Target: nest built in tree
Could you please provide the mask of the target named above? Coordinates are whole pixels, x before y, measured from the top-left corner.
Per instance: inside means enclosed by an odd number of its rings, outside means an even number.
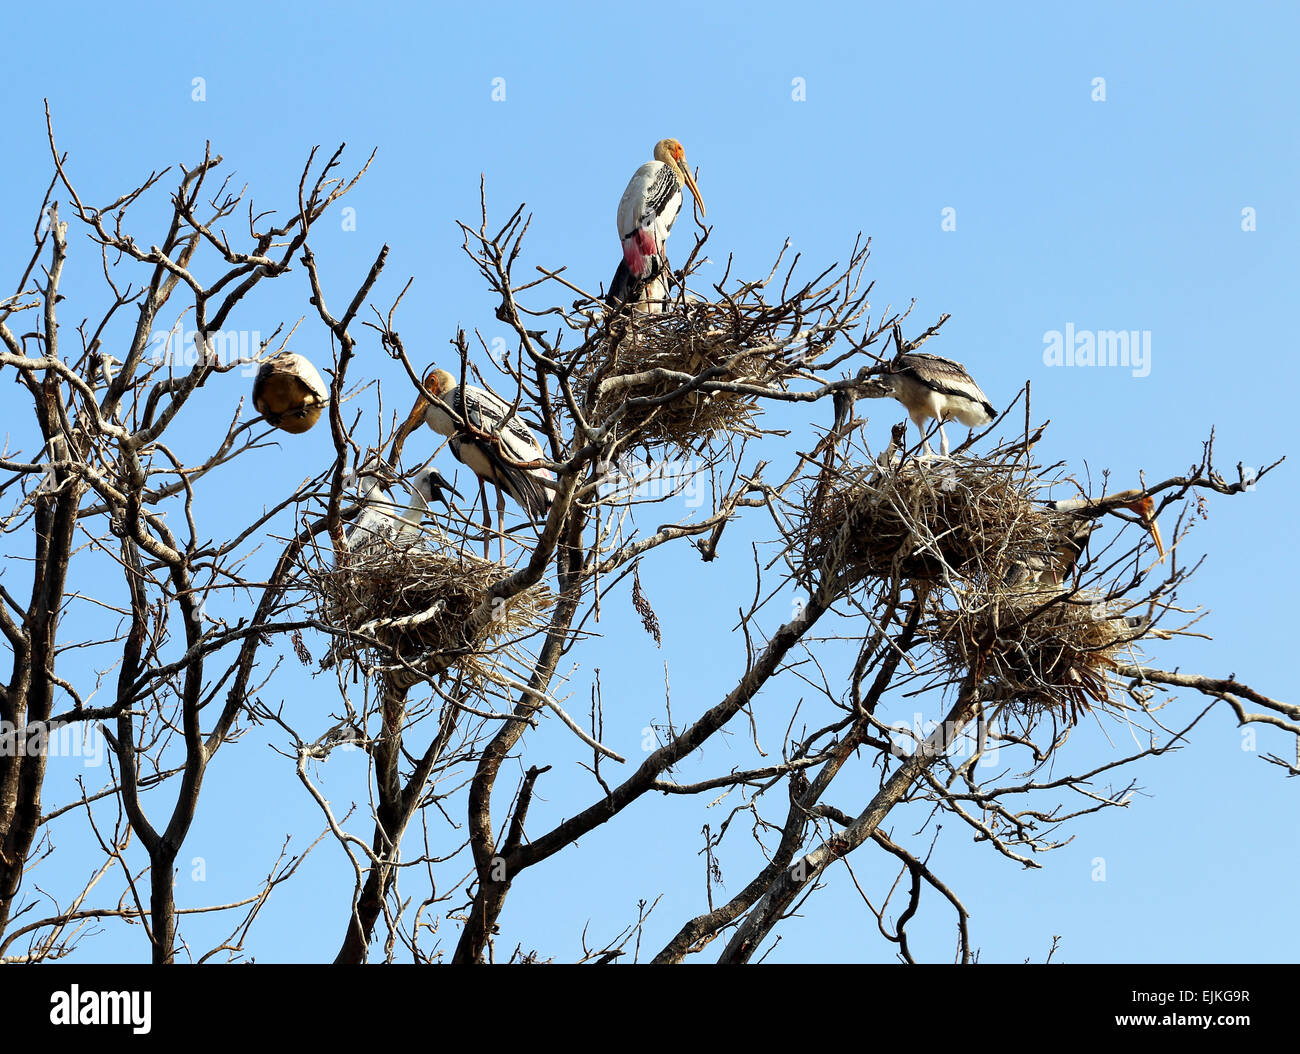
[[[1112,705],[1113,672],[1121,655],[1129,662],[1134,639],[1140,635],[1106,594],[1053,581],[1050,573],[1027,582],[1012,572],[1036,561],[1040,568],[1059,552],[1070,523],[1047,513],[1030,496],[1037,484],[1015,445],[984,458],[914,459],[823,472],[807,495],[798,531],[802,551],[794,555],[798,580],[811,591],[830,574],[840,593],[862,584],[883,590],[910,589],[928,609],[921,631],[931,641],[944,681],[963,684],[972,676],[986,687],[983,698],[1004,701],[1029,718],[1050,710],[1072,722],[1088,707]]]
[[[853,582],[864,577],[898,578],[914,582],[941,582],[956,574],[969,581],[1001,580],[1014,560],[1026,553],[1046,551],[1055,537],[1050,523],[1026,495],[1024,466],[1012,458],[963,458],[922,460],[911,459],[864,466],[845,464],[815,481],[806,494],[799,529],[802,540],[800,577],[813,582],[820,580],[824,562],[831,573]]]
[[[610,323],[611,338],[581,365],[578,375],[584,394],[584,413],[596,424],[607,421],[629,400],[636,400],[624,409],[613,427],[617,435],[647,446],[668,445],[691,451],[721,435],[757,435],[755,422],[761,411],[755,396],[743,392],[695,390],[676,396],[693,378],[709,370],[708,381],[768,387],[791,373],[793,356],[803,353],[802,364],[809,363],[807,349],[789,335],[782,337],[786,313],[758,301],[741,298],[717,304],[698,301],[672,301],[662,314],[631,309]]]
[[[1072,723],[1093,705],[1115,706],[1112,689],[1119,686],[1113,674],[1119,664],[1137,662],[1134,647],[1136,633],[1116,607],[1098,596],[1067,590],[1040,590],[1021,593],[1006,593],[967,611],[944,610],[935,617],[936,644],[948,665],[955,670],[979,670],[992,698],[1012,702],[1017,710],[1029,717],[1048,711],[1062,714]]]
[[[455,548],[437,551],[422,547],[391,548],[343,554],[336,566],[315,570],[310,577],[320,601],[321,620],[347,633],[337,639],[330,655],[335,662],[349,660],[368,670],[409,666],[429,677],[455,668],[472,683],[514,684],[510,669],[517,664],[520,641],[543,627],[553,597],[543,582],[489,606],[487,617],[475,621],[469,631],[466,623],[483,604],[492,585],[502,579],[503,566]]]

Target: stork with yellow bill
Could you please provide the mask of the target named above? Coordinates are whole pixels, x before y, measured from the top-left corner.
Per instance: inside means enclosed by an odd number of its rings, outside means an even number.
[[[1161,561],[1167,553],[1160,530],[1155,518],[1154,498],[1141,489],[1129,489],[1095,499],[1082,497],[1049,501],[1044,504],[1043,514],[1048,517],[1056,540],[1047,551],[1025,556],[1012,565],[1005,584],[1013,588],[1026,589],[1039,584],[1055,587],[1063,586],[1072,575],[1101,516],[1121,512],[1133,512],[1149,533]]]
[[[667,292],[666,282],[659,278],[667,269],[665,245],[684,202],[683,187],[689,188],[703,218],[705,206],[686,159],[683,146],[677,139],[667,138],[656,143],[653,160],[640,166],[632,176],[619,202],[616,220],[623,253],[606,298],[610,307],[648,302],[647,311],[657,311]]]
[[[553,475],[539,463],[548,459],[539,441],[510,404],[494,394],[474,385],[461,386],[449,371],[433,368],[427,375],[410,414],[395,436],[390,457],[396,458],[407,436],[423,423],[439,434],[450,438],[451,455],[472,470],[478,478],[484,518],[484,555],[487,559],[491,522],[485,487],[490,481],[497,490],[497,529],[502,563],[505,559],[503,525],[506,494],[512,498],[533,523],[546,516],[552,503]]]

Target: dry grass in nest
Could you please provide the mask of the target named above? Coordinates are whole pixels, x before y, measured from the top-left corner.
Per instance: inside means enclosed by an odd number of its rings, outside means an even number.
[[[579,376],[585,387],[584,412],[597,423],[604,420],[629,398],[660,398],[678,390],[684,381],[665,377],[627,378],[659,369],[694,375],[722,365],[726,371],[712,380],[762,386],[787,373],[789,348],[778,339],[779,317],[770,306],[742,301],[737,303],[677,302],[662,314],[629,311],[611,324],[611,340],[584,364]],[[647,445],[670,444],[689,451],[721,434],[756,434],[754,421],[762,411],[753,397],[739,393],[694,391],[668,403],[627,409],[616,425],[617,434]]]
[[[986,599],[970,611],[941,611],[935,621],[936,645],[945,662],[954,671],[980,670],[982,680],[994,689],[994,698],[1012,701],[1019,712],[1028,717],[1054,711],[1073,723],[1094,705],[1110,706],[1113,673],[1121,655],[1130,662],[1134,634],[1117,610],[1099,598],[1046,589],[1018,593],[1010,592]]]
[[[500,603],[478,631],[468,638],[463,624],[503,574],[502,565],[453,548],[442,551],[413,547],[346,554],[337,566],[311,573],[312,584],[321,601],[321,616],[328,624],[380,642],[406,663],[430,676],[454,667],[474,682],[503,682],[504,664],[514,657],[514,642],[542,627],[553,596],[542,582]],[[392,657],[360,639],[337,638],[331,653],[335,660],[354,660],[366,665],[392,665]]]
[[[924,583],[943,581],[956,574],[967,581],[1001,582],[1016,553],[1041,552],[1049,541],[1046,521],[1024,493],[1024,464],[1011,456],[998,460],[961,457],[864,466],[843,465],[837,472],[824,473],[804,496],[803,515],[797,527],[801,550],[796,561],[805,582],[820,582],[822,565],[829,559],[829,573],[854,581],[867,577]]]
[[[972,671],[994,690],[991,697],[1009,701],[1026,717],[1052,710],[1072,722],[1090,706],[1110,704],[1116,654],[1129,647],[1135,636],[1116,608],[1093,595],[1039,584],[1020,591],[1006,585],[1009,571],[1029,556],[1055,551],[1069,522],[1046,515],[1029,497],[1024,461],[1012,447],[992,458],[962,457],[876,465],[823,473],[806,497],[799,535],[803,550],[797,565],[806,588],[813,589],[829,573],[839,589],[865,579],[912,590],[935,605],[928,631],[942,675],[953,683],[964,681]],[[952,606],[938,606],[945,595]]]

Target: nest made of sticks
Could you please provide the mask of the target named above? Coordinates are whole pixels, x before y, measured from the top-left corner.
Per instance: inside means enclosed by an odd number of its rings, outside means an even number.
[[[694,376],[718,366],[724,370],[711,380],[765,387],[789,372],[790,344],[779,339],[782,313],[760,302],[741,300],[714,304],[701,301],[671,301],[661,314],[630,308],[610,324],[610,339],[582,364],[577,376],[582,383],[584,411],[596,424],[604,421],[628,399],[665,399],[687,382],[654,371],[667,371]],[[665,443],[689,451],[723,433],[757,435],[755,422],[761,410],[755,397],[747,393],[695,391],[661,403],[628,407],[615,426],[615,433],[649,446]]]
[[[326,623],[357,635],[337,638],[331,654],[334,661],[353,660],[368,668],[392,666],[394,657],[430,676],[455,667],[474,683],[502,682],[505,664],[513,658],[515,642],[542,628],[553,598],[549,588],[542,582],[496,604],[479,629],[467,634],[465,621],[482,604],[490,588],[505,573],[502,565],[454,547],[438,550],[417,546],[343,553],[335,566],[310,573],[311,583],[320,600],[321,617]]]
[[[941,610],[935,618],[936,645],[946,665],[955,670],[978,669],[982,681],[991,687],[993,698],[1009,701],[1028,718],[1047,712],[1059,713],[1071,724],[1095,705],[1113,706],[1114,671],[1121,659],[1132,662],[1135,634],[1117,606],[1089,593],[1049,588],[1003,594],[964,610]]]
[[[1006,701],[1027,718],[1051,710],[1072,722],[1093,705],[1111,705],[1117,656],[1139,636],[1124,618],[1120,606],[1092,592],[1044,580],[1012,586],[1010,572],[1059,549],[1070,522],[1047,515],[1029,497],[1037,483],[1013,448],[987,457],[893,461],[823,471],[804,498],[804,512],[796,531],[795,571],[811,591],[830,576],[838,591],[872,578],[882,587],[909,588],[933,610],[927,627],[940,673],[950,683],[962,682],[972,672],[992,689],[991,697]]]
[[[848,463],[820,475],[803,496],[803,513],[797,525],[795,563],[806,583],[819,582],[824,571],[853,582],[867,577],[914,582],[946,581],[952,574],[971,581],[1001,581],[1018,553],[1041,552],[1052,542],[1048,523],[1025,494],[1025,466],[1013,457],[989,459],[959,457],[856,465]]]

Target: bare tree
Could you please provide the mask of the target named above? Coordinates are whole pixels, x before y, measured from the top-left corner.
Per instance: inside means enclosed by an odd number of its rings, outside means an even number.
[[[845,263],[811,271],[781,251],[767,276],[692,289],[707,232],[702,230],[662,302],[614,312],[555,265],[522,272],[527,215],[462,225],[464,246],[514,340],[504,356],[478,334],[454,333],[454,376],[495,392],[541,439],[552,492],[546,520],[511,530],[505,564],[477,556],[488,526],[469,509],[432,514],[405,541],[359,547],[347,532],[366,502],[368,473],[402,506],[431,434],[393,445],[396,420],[371,384],[372,413],[348,411],[351,369],[377,355],[401,364],[413,399],[425,375],[396,328],[406,290],[374,308],[386,246],[343,294],[325,288],[309,242],[313,227],[368,168],[340,177],[342,152],[305,163],[294,210],[278,223],[219,177],[220,156],[179,171],[165,233],[135,241],[127,211],[163,185],[164,171],[100,208],[84,202],[49,129],[55,177],[39,210],[32,255],[0,308],[0,369],[21,386],[31,410],[0,462],[8,496],[0,620],[13,665],[0,694],[0,958],[31,961],[63,957],[105,919],[142,924],[156,962],[246,955],[251,926],[313,846],[331,840],[353,891],[338,907],[339,962],[539,959],[500,927],[511,889],[584,836],[664,793],[728,806],[725,822],[704,827],[705,879],[693,917],[649,923],[656,904],[643,902],[621,931],[584,947],[583,960],[680,962],[721,938],[719,961],[751,961],[838,861],[875,851],[875,890],[858,887],[884,938],[911,962],[907,928],[928,886],[957,918],[956,960],[977,957],[957,882],[930,867],[933,832],[900,834],[887,822],[902,809],[952,817],[994,851],[1032,867],[1078,816],[1125,805],[1136,784],[1128,772],[1181,743],[1211,707],[1225,703],[1241,722],[1300,737],[1300,709],[1238,682],[1162,670],[1146,656],[1197,621],[1173,595],[1194,573],[1177,554],[1155,559],[1135,499],[1165,521],[1254,486],[1269,470],[1226,480],[1215,467],[1212,435],[1193,469],[1116,498],[1077,482],[1068,465],[1037,465],[1028,387],[990,428],[945,458],[922,458],[899,426],[885,450],[872,451],[856,407],[879,406],[892,425],[891,362],[939,335],[946,316],[906,340],[909,312],[871,315],[868,243],[855,242]],[[300,265],[309,280],[312,344],[332,346],[328,419],[334,458],[273,507],[248,510],[218,541],[197,511],[228,465],[254,466],[269,440],[264,423],[235,416],[214,449],[191,454],[175,423],[212,377],[262,361],[306,336],[283,328],[240,355],[221,342],[252,290]],[[655,640],[662,629],[642,578],[680,552],[732,563],[746,660],[721,698],[683,717],[671,713],[671,657],[657,742],[636,765],[605,735],[595,620],[624,595]],[[172,879],[211,764],[234,754],[252,724],[277,745],[321,819],[238,902],[177,909]],[[43,909],[25,874],[60,865],[59,822],[79,813],[93,826],[103,858],[74,899]],[[46,787],[48,746],[61,733],[99,728],[111,748],[112,780],[100,789]],[[279,639],[336,688],[334,712],[310,727],[270,700],[284,671],[268,646]],[[64,262],[90,244],[99,250],[107,307],[71,341],[59,330]],[[365,749],[371,766],[369,807],[340,816],[313,776],[343,746]],[[1100,759],[1072,755],[1067,734],[1082,719],[1124,722],[1146,745]],[[707,744],[733,732],[752,762],[685,781],[676,773]],[[178,916],[194,910],[230,912],[230,936],[207,950],[189,949]],[[719,863],[748,829],[766,862],[724,898]],[[190,312],[199,355],[181,371],[150,347]],[[792,434],[772,419],[805,403],[828,406],[827,427]],[[566,729],[584,760],[548,755],[529,733],[546,722]],[[564,794],[568,815],[548,825],[529,820],[539,788]],[[98,703],[66,673],[70,654],[98,669]],[[941,719],[919,730],[897,717],[919,697]],[[1084,498],[1067,519],[1042,504],[1046,488]],[[462,438],[492,443],[481,421],[461,420]],[[865,771],[877,788],[864,798],[848,788]],[[1075,545],[1103,520],[1115,527]]]

